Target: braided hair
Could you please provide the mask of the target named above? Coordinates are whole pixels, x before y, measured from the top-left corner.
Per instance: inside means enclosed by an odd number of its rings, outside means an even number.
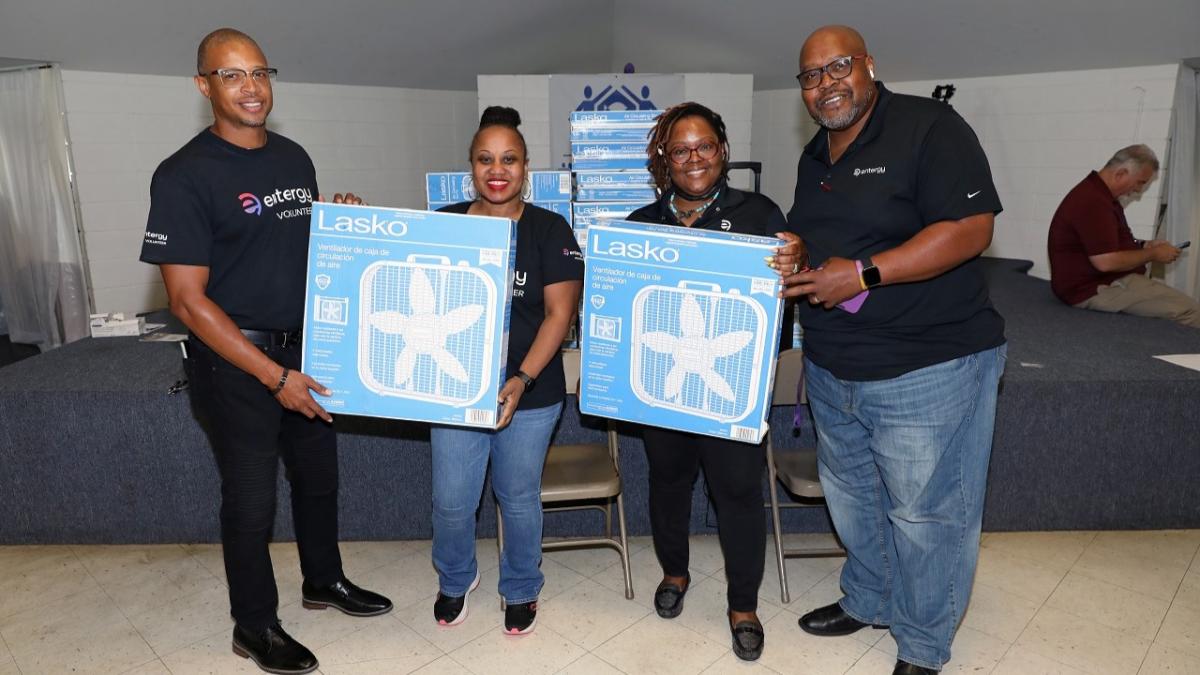
[[[481,115],[479,126],[472,139],[470,149],[472,154],[479,135],[483,130],[495,126],[500,126],[508,128],[515,132],[520,140],[523,154],[527,157],[528,153],[525,139],[519,128],[521,121],[520,113],[514,108],[503,106],[488,106]]]
[[[668,141],[675,123],[684,118],[693,116],[701,118],[708,122],[714,131],[724,155],[722,171],[722,176],[727,178],[728,172],[729,144],[725,125],[721,116],[702,104],[694,102],[685,102],[667,109],[657,119],[650,133],[646,151],[648,158],[648,168],[661,195],[672,187],[665,145]]]

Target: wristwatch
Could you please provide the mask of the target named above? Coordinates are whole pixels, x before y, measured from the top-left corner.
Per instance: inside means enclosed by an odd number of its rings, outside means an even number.
[[[882,284],[880,272],[877,267],[868,259],[860,261],[861,267],[861,279],[865,288],[874,288]]]
[[[528,392],[534,388],[536,384],[536,379],[523,371],[518,370],[514,376],[522,381],[525,391]]]

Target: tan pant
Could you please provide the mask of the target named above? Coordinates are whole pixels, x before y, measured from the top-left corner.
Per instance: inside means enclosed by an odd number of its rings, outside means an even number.
[[[1099,286],[1096,295],[1074,306],[1078,308],[1109,312],[1122,312],[1142,316],[1170,319],[1188,326],[1200,328],[1200,303],[1189,296],[1157,280],[1152,280],[1140,274],[1130,274],[1115,281],[1111,284]]]

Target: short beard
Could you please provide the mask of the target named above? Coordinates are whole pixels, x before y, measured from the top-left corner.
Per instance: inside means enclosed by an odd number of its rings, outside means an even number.
[[[265,127],[266,122],[265,118],[261,120],[245,119],[239,120],[242,125],[246,127],[257,128]]]
[[[1137,192],[1132,192],[1124,194],[1117,198],[1117,200],[1123,209],[1128,208],[1133,203],[1140,200],[1144,193],[1144,191],[1139,191]]]
[[[875,96],[874,87],[867,90],[864,99],[860,101],[855,97],[853,89],[850,93],[852,105],[846,112],[834,116],[824,115],[818,112],[812,115],[813,119],[822,127],[830,131],[841,131],[853,125],[870,106]]]

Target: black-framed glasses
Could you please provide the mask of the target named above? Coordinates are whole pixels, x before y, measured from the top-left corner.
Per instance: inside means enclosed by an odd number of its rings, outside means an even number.
[[[256,84],[267,85],[277,77],[278,69],[271,67],[266,68],[258,68],[248,72],[242,69],[234,68],[223,68],[200,73],[203,76],[217,76],[222,85],[228,87],[235,87],[240,86],[245,82],[247,77],[251,78]]]
[[[694,152],[701,160],[708,160],[714,158],[718,153],[720,149],[718,144],[708,141],[703,141],[694,147],[681,144],[673,146],[664,150],[664,154],[674,163],[678,165],[682,165],[689,161]]]
[[[795,77],[803,90],[810,90],[819,86],[826,72],[834,80],[844,79],[851,74],[854,60],[867,58],[867,54],[838,57],[821,67],[803,71]]]

